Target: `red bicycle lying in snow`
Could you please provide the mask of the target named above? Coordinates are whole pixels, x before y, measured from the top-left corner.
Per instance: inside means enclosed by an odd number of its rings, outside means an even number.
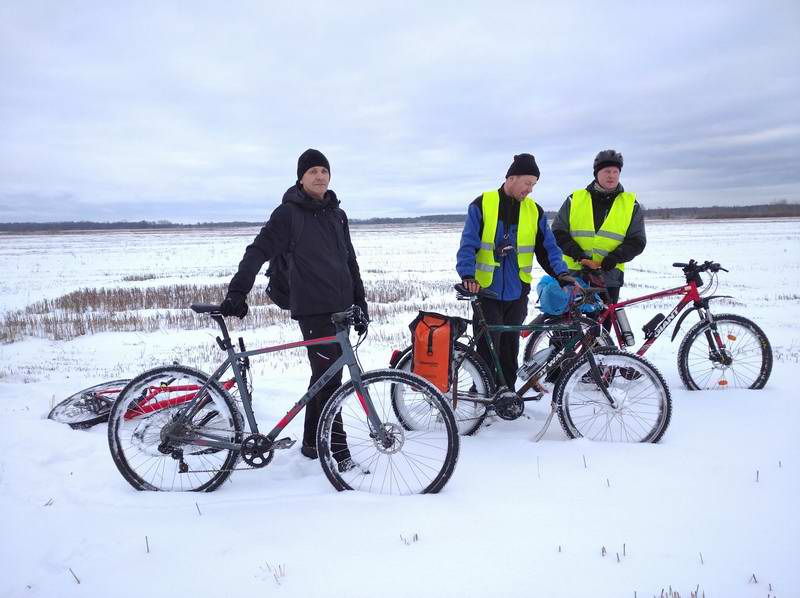
[[[610,322],[614,337],[604,330],[601,340],[610,346],[629,347],[636,343],[625,311],[625,307],[668,297],[680,296],[679,302],[666,316],[659,313],[643,326],[645,341],[635,352],[642,357],[677,316],[688,307],[676,324],[671,340],[675,339],[685,318],[696,311],[700,319],[685,335],[678,350],[678,367],[681,379],[688,390],[737,388],[762,389],[770,377],[773,362],[772,349],[767,337],[760,327],[750,320],[737,314],[712,314],[710,301],[732,296],[713,294],[718,285],[717,278],[720,271],[728,272],[720,264],[708,261],[701,264],[690,259],[689,263],[674,263],[672,267],[681,268],[686,280],[684,285],[608,305],[595,316],[600,324]],[[558,343],[558,339],[545,331],[530,334],[524,352],[526,361],[541,347]],[[532,323],[568,319],[570,315],[556,316],[543,314],[534,319]],[[708,280],[705,284],[700,273],[708,273]]]
[[[87,429],[101,423],[107,423],[112,406],[118,395],[130,381],[130,379],[119,379],[98,384],[84,389],[71,395],[54,406],[48,415],[48,419],[67,424],[74,429]],[[235,385],[235,379],[231,378],[220,385],[226,390],[231,390]],[[200,386],[194,385],[185,389],[187,392],[199,390]],[[184,403],[192,398],[194,394],[187,394],[183,397]],[[155,398],[160,389],[155,389],[154,393],[148,400]],[[156,405],[155,401],[152,405]]]

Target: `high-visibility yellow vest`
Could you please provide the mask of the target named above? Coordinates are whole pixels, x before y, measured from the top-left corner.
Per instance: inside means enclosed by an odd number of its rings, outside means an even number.
[[[632,219],[634,204],[636,197],[634,193],[624,192],[617,195],[607,216],[600,229],[595,232],[591,193],[585,189],[575,191],[572,195],[569,224],[571,236],[582,249],[593,254],[591,259],[599,262],[623,242]],[[565,254],[563,258],[570,270],[580,270],[582,265]],[[615,267],[624,272],[624,264],[620,263]]]
[[[476,267],[475,278],[482,288],[486,288],[491,285],[495,268],[499,266],[494,254],[499,204],[499,192],[496,190],[483,193],[482,200],[482,208],[483,228],[480,248],[476,255]],[[516,245],[517,261],[520,279],[530,285],[536,235],[538,228],[538,207],[532,197],[526,197],[520,204],[519,222],[517,226]]]

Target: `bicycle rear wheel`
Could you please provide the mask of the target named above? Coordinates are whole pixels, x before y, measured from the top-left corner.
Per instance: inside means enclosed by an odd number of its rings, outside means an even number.
[[[111,407],[118,394],[130,381],[129,378],[101,383],[84,389],[74,394],[55,405],[48,415],[48,419],[69,425],[74,429],[84,429],[107,421]]]
[[[317,447],[322,467],[331,484],[338,490],[355,490],[380,494],[401,495],[439,492],[448,481],[454,470],[459,455],[459,437],[453,413],[444,397],[427,381],[418,376],[395,369],[384,369],[365,373],[362,379],[383,429],[391,442],[387,446],[381,443],[370,429],[365,404],[351,381],[340,387],[329,400],[323,410],[318,428]],[[402,393],[404,403],[417,414],[416,405],[422,404],[427,415],[424,421],[420,418],[415,419],[414,429],[409,430],[401,423],[392,405],[396,393]],[[340,471],[340,465],[349,457],[358,465],[346,471]],[[339,448],[346,443],[347,449]]]
[[[593,352],[601,380],[614,402],[613,406],[594,380],[587,355],[578,360],[559,380],[554,390],[560,423],[569,438],[585,437],[592,440],[620,442],[659,442],[670,423],[672,407],[670,392],[660,372],[645,358],[619,350],[602,348]]]
[[[238,444],[242,439],[242,419],[234,400],[215,382],[209,384],[206,395],[200,399],[201,408],[180,433],[190,440],[183,442],[162,439],[162,431],[173,423],[175,417],[192,399],[209,378],[205,373],[183,366],[166,366],[147,371],[132,380],[118,396],[110,412],[108,434],[109,447],[115,464],[125,479],[137,490],[168,491],[212,491],[225,481],[230,474],[239,456],[239,450],[222,449],[192,444],[191,437],[200,432],[220,440]]]
[[[495,389],[494,379],[488,374],[488,369],[481,357],[462,343],[456,341],[453,358],[454,368],[451,387],[447,393],[443,393],[453,411],[459,434],[464,435],[474,434],[480,427],[487,414],[487,399],[491,398]],[[429,407],[427,403],[416,402],[413,406],[405,403],[403,393],[397,391],[393,396],[392,406],[399,420],[407,430],[414,430],[418,420],[427,422]],[[394,367],[399,370],[410,372],[413,355],[409,346]],[[460,366],[455,370],[455,364],[460,362]]]
[[[699,322],[689,330],[681,343],[678,354],[678,365],[681,379],[688,390],[724,389],[731,388],[760,389],[765,386],[771,373],[773,358],[771,346],[764,332],[751,320],[735,314],[722,314],[714,316],[714,322],[723,346],[720,352],[710,324],[704,321]]]

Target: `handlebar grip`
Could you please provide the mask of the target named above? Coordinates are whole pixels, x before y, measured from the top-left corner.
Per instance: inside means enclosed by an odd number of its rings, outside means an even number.
[[[689,266],[689,265],[690,264],[677,262],[672,264],[673,267],[681,268],[685,268]]]
[[[473,293],[468,290],[462,283],[458,283],[454,285],[454,289],[461,295],[467,297],[480,297],[494,299],[498,297],[496,293],[487,289],[481,288],[477,293]]]

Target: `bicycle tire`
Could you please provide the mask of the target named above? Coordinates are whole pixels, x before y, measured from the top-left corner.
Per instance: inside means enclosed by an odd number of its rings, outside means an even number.
[[[591,377],[588,355],[583,356],[572,365],[557,382],[554,393],[560,424],[569,438],[585,437],[593,440],[656,443],[662,438],[671,421],[672,403],[669,389],[662,375],[652,363],[642,357],[618,349],[602,348],[592,352],[612,396],[617,402],[616,407],[612,407]]]
[[[219,487],[230,475],[239,457],[239,450],[206,448],[189,444],[178,445],[172,448],[182,451],[183,461],[189,469],[181,473],[179,461],[172,452],[161,453],[161,431],[176,412],[192,398],[192,387],[198,389],[208,381],[207,374],[188,367],[174,365],[151,369],[134,378],[118,396],[111,409],[109,418],[108,437],[110,451],[115,464],[125,480],[138,490],[163,491],[212,491]],[[242,417],[232,397],[213,381],[208,388],[208,397],[194,419],[207,431],[212,430],[215,435],[238,444],[242,442]],[[149,389],[159,388],[158,394],[149,400],[144,398]]]
[[[541,331],[535,331],[530,334],[525,345],[523,355],[523,363],[529,360],[533,354],[547,346],[552,342],[558,342],[558,338],[554,339],[561,331],[543,330]],[[569,368],[571,360],[567,360],[566,363],[560,363],[555,366],[552,371],[548,371],[541,382],[551,382],[555,384],[563,371]],[[567,323],[568,321],[564,316],[553,316],[546,314],[540,314],[529,323],[535,324],[556,323]],[[595,348],[604,347],[615,348],[616,344],[608,331],[602,328],[600,335],[595,342]]]
[[[363,373],[362,380],[384,429],[388,431],[394,443],[388,447],[382,446],[370,431],[365,409],[352,380],[337,389],[323,408],[317,433],[317,448],[322,468],[331,484],[339,491],[350,490],[393,495],[436,493],[442,489],[453,473],[458,459],[460,443],[455,418],[446,400],[430,382],[416,375],[398,369],[382,369]],[[406,430],[397,417],[391,403],[398,388],[409,395],[405,400],[425,401],[429,406],[431,416],[425,429]],[[338,463],[349,455],[333,453],[332,445],[346,443],[350,458],[360,466],[344,472],[339,471]]]
[[[121,379],[101,383],[84,389],[61,401],[52,408],[47,417],[52,420],[66,424],[75,429],[86,429],[103,422],[107,422],[110,410],[114,400],[121,390],[129,383],[131,379]]]
[[[771,374],[773,363],[773,356],[770,342],[761,328],[749,319],[735,314],[720,314],[714,316],[714,322],[733,359],[730,365],[726,366],[713,360],[704,334],[711,324],[704,321],[699,322],[690,329],[682,340],[678,353],[678,369],[683,384],[690,390],[702,390],[736,388],[761,389],[765,386]]]
[[[460,435],[472,435],[480,428],[487,415],[487,404],[470,400],[471,397],[487,399],[494,395],[495,385],[493,377],[488,374],[488,368],[479,354],[459,341],[455,342],[453,360],[460,359],[461,355],[466,354],[459,368],[453,371],[453,379],[458,381],[457,396],[453,398],[453,385],[444,395],[453,410]],[[408,430],[412,430],[419,415],[411,412],[402,400],[402,395],[398,394],[393,398],[392,406],[401,424]],[[403,371],[411,372],[412,354],[412,346],[403,351],[394,368]]]

